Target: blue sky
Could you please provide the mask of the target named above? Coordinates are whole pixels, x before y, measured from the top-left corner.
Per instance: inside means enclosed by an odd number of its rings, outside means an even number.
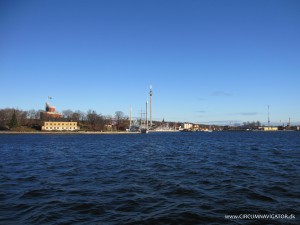
[[[207,123],[233,123],[237,121],[267,121],[267,106],[270,105],[270,122],[287,122],[290,116],[292,122],[300,123],[299,87],[300,81],[300,1],[282,0],[237,1],[207,0],[138,1],[106,0],[92,1],[74,0],[28,1],[0,0],[0,69],[1,85],[0,108],[17,107],[24,110],[35,109],[43,109],[47,96],[53,96],[52,102],[59,112],[66,109],[86,111],[91,108],[104,115],[120,110],[127,114],[131,105],[134,115],[138,115],[148,96],[150,82],[153,86],[153,117],[158,120],[185,121]]]

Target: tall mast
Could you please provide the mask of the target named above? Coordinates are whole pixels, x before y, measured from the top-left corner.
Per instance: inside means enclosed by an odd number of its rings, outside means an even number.
[[[269,108],[269,104],[268,106],[268,127],[270,127],[270,121]]]
[[[153,95],[152,89],[152,85],[150,85],[150,94],[149,92],[150,98],[150,129],[152,126],[152,93]]]
[[[130,105],[130,124],[129,129],[131,129],[132,123],[132,107]]]
[[[141,107],[141,112],[140,123],[140,127],[142,127],[143,119],[143,112]]]
[[[148,101],[146,101],[146,129],[148,129]]]

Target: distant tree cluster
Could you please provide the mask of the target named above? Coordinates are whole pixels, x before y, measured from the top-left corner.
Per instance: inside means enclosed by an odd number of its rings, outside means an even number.
[[[242,127],[248,129],[253,129],[261,126],[261,122],[259,121],[253,121],[251,122],[247,121],[249,122],[244,122]]]
[[[32,110],[25,111],[17,109],[11,108],[7,108],[3,109],[0,109],[0,130],[5,130],[14,129],[19,127],[23,127],[36,128],[40,123],[39,119],[40,115],[40,111]]]
[[[129,126],[129,118],[121,111],[117,111],[114,116],[108,115],[105,116],[100,113],[98,113],[94,110],[88,110],[87,112],[83,112],[79,110],[73,111],[68,109],[62,111],[62,117],[70,121],[76,121],[82,130],[93,131],[121,131],[126,130]],[[0,109],[0,130],[15,130],[34,129],[39,130],[41,126],[40,114],[43,110],[30,110],[26,111],[12,108],[7,108],[3,109]]]
[[[94,110],[88,110],[86,113],[78,110],[73,112],[72,110],[66,110],[62,111],[63,118],[65,118],[73,121],[77,121],[81,127],[81,130],[96,131],[122,131],[126,130],[129,126],[129,118],[121,111],[116,111],[114,116],[108,115],[103,115],[100,113],[98,113]]]

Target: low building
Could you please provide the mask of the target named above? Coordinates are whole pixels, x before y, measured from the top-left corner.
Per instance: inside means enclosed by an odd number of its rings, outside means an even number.
[[[43,130],[41,131],[75,131],[80,129],[80,128],[77,123],[78,122],[68,121],[44,121],[41,129]]]
[[[266,131],[278,131],[278,127],[268,126],[266,126],[261,128],[263,129],[261,130]]]
[[[105,125],[104,126],[106,131],[112,131],[113,129],[113,125],[111,124],[107,124]]]
[[[198,124],[193,124],[193,130],[195,131],[199,131],[200,129],[200,125]]]

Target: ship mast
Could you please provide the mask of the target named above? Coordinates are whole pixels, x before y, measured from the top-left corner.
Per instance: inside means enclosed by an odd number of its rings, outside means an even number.
[[[148,101],[146,101],[146,129],[148,129]]]
[[[269,108],[269,104],[268,106],[268,127],[270,127],[270,121]]]
[[[130,124],[129,129],[131,129],[132,125],[132,107],[130,105]]]

